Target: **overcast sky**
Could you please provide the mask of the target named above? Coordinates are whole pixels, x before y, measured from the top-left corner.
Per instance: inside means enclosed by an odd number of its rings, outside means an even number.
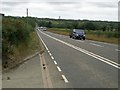
[[[60,15],[61,19],[77,19],[84,20],[82,19],[95,20],[103,20],[114,21],[118,21],[118,1],[120,0],[68,0],[70,1],[66,0],[3,0],[2,2],[1,0],[0,7],[1,5],[0,13],[4,13],[5,15],[18,16],[26,16],[26,8],[29,8],[29,16],[43,18],[53,18],[58,19]]]

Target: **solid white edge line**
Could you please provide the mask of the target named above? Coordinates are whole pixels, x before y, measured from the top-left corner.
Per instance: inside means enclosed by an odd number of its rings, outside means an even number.
[[[37,33],[38,35],[46,49],[47,51],[48,49],[46,45],[38,33],[37,31]],[[41,31],[40,30],[40,32],[41,32]]]
[[[84,41],[78,40],[78,42],[80,42],[84,43]]]
[[[60,73],[62,71],[58,65],[57,68]]]
[[[119,46],[117,45],[108,43],[96,41],[90,40],[89,41],[102,44],[113,46]]]
[[[57,63],[58,62],[54,61],[55,65],[57,65]]]
[[[92,45],[102,47],[104,46],[98,45],[100,44],[90,43]]]
[[[65,83],[68,83],[69,82],[65,76],[66,75],[62,75],[63,80],[64,78]]]
[[[120,64],[117,63],[98,55],[63,41],[59,39],[57,39],[57,38],[53,37],[40,31],[41,33],[68,46],[71,47],[79,51],[80,51],[90,56],[91,56],[98,59],[99,60],[106,63],[116,68],[120,69],[119,65],[120,66]],[[116,64],[116,65],[113,65]],[[103,60],[103,59],[105,59]],[[107,61],[106,61],[107,60]],[[118,65],[118,66],[117,66]]]

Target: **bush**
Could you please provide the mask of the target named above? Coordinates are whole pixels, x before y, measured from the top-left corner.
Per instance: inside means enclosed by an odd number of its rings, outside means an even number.
[[[9,18],[5,17],[4,16],[2,23],[3,26],[2,31],[2,40],[3,38],[2,44],[3,48],[2,46],[2,55],[4,59],[2,60],[7,59],[8,59],[10,54],[11,56],[14,52],[13,51],[13,47],[18,47],[19,44],[24,43],[26,45],[30,44],[29,43],[29,36],[31,31],[33,31],[33,27],[29,24],[28,24],[23,20],[19,18],[19,19],[14,18],[10,17]]]

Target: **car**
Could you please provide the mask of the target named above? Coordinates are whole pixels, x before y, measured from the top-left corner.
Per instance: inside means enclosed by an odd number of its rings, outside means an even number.
[[[81,39],[84,40],[85,40],[85,34],[84,30],[80,29],[75,29],[71,30],[71,32],[69,34],[70,38],[76,39],[80,39],[81,41]]]
[[[47,28],[45,27],[44,26],[42,30],[44,31],[47,31]]]

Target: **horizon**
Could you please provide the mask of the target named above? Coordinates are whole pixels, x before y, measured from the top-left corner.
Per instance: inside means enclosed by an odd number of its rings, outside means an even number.
[[[85,21],[95,21],[98,22],[96,21],[100,22],[98,21],[103,22],[119,22],[117,21],[113,21],[101,20],[96,20],[84,19],[73,19],[67,18],[69,19],[60,18],[60,20],[74,20],[78,21],[76,20],[80,21],[78,20]],[[28,17],[32,18],[45,19],[52,19],[59,20],[59,18],[55,18],[47,17],[39,17],[29,16]],[[4,14],[4,16],[9,17],[17,17],[24,18],[28,16],[17,16],[8,15]],[[2,14],[4,13],[0,13],[1,14]]]

